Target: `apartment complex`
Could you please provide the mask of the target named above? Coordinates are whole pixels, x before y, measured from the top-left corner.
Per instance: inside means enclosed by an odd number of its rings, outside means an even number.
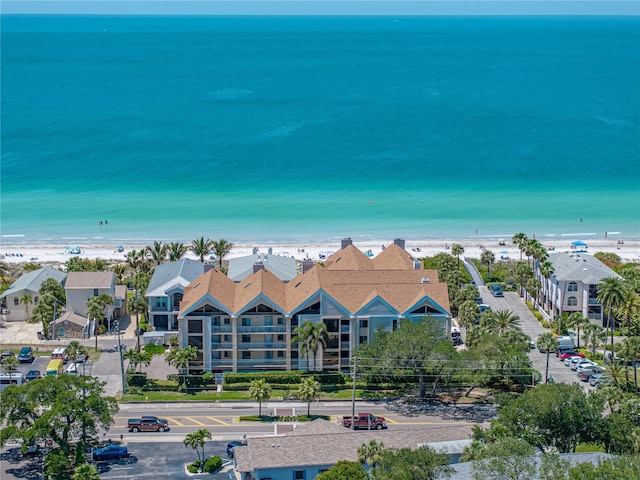
[[[328,258],[324,266],[308,260],[302,264],[302,272],[286,283],[266,269],[263,263],[256,263],[251,274],[237,283],[216,269],[207,271],[185,288],[177,319],[180,344],[196,346],[201,354],[191,366],[191,372],[202,371],[295,370],[299,369],[348,370],[352,353],[358,345],[369,342],[377,329],[393,330],[399,321],[405,319],[417,320],[428,315],[441,320],[445,332],[450,330],[450,318],[447,285],[439,281],[437,271],[423,269],[421,262],[404,250],[404,241],[398,239],[375,258],[369,258],[345,238],[341,249]],[[308,359],[301,354],[299,345],[291,342],[294,329],[306,322],[326,324],[329,338],[326,348],[319,350],[315,359]]]

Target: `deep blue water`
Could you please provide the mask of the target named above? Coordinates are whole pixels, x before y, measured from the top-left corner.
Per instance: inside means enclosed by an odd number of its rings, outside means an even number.
[[[1,219],[3,241],[108,241],[189,240],[201,236],[239,241],[326,240],[349,235],[355,239],[426,238],[508,235],[521,231],[538,236],[618,233],[622,238],[640,238],[640,24],[637,17],[401,17],[213,17],[3,16],[1,39],[2,158]]]

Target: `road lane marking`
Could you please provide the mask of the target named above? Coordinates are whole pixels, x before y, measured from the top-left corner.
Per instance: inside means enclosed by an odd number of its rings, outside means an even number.
[[[222,425],[226,426],[230,426],[230,424],[221,420],[217,419],[219,418],[211,417],[207,416],[206,418],[212,420],[221,424]]]
[[[178,426],[187,426],[176,420],[172,417],[166,417],[166,419]]]
[[[202,426],[206,426],[205,424],[191,417],[183,417],[186,419],[196,424],[197,425]]]

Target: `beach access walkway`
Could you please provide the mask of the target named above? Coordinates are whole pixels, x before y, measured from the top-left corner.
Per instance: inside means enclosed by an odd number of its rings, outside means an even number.
[[[466,269],[472,278],[473,284],[479,287],[484,285],[484,282],[481,276],[474,263],[469,260],[463,256],[461,258]]]

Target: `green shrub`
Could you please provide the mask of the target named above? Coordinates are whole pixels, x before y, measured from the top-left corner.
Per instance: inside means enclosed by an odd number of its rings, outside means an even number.
[[[199,466],[200,462],[198,461],[192,463],[187,466],[187,469],[189,473],[198,473],[199,471]]]
[[[169,343],[172,348],[175,348],[179,346],[179,339],[177,335],[174,335],[169,338]]]
[[[137,387],[144,387],[147,381],[147,377],[146,373],[128,373],[126,376],[127,385]]]
[[[165,353],[165,349],[164,345],[163,345],[148,344],[144,346],[144,350],[149,353],[153,355],[161,355]]]
[[[313,375],[314,379],[323,385],[336,385],[336,386],[345,384],[345,375],[340,372],[335,372],[333,373],[324,373],[320,375]]]
[[[300,384],[303,375],[301,371],[288,371],[282,372],[274,371],[272,372],[263,372],[225,373],[224,378],[225,385],[229,384],[244,383],[250,383],[251,381],[264,378],[270,385],[283,384],[291,385],[292,384]]]
[[[204,464],[203,471],[205,473],[214,473],[222,468],[222,460],[220,456],[215,456],[207,459]]]

